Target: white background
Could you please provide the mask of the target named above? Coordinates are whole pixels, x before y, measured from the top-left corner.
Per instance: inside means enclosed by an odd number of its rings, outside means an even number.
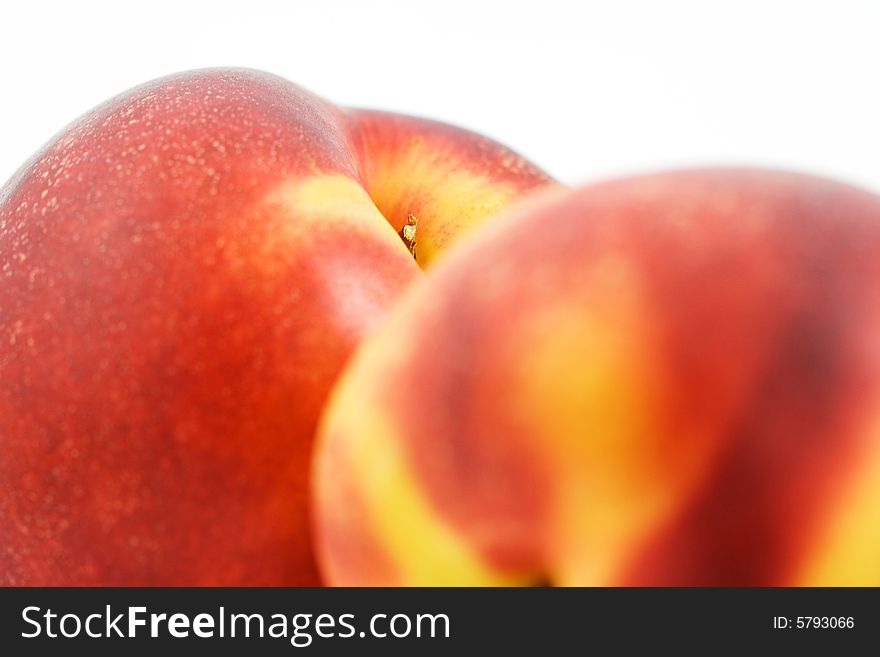
[[[781,166],[830,175],[880,190],[880,1],[629,1],[494,3],[473,1],[414,2],[324,1],[308,2],[150,1],[146,2],[9,2],[0,7],[0,180],[6,180],[40,145],[71,120],[102,100],[148,79],[191,68],[224,65],[258,67],[282,75],[338,103],[415,113],[463,125],[502,140],[569,184],[637,171],[696,164],[725,163]]]

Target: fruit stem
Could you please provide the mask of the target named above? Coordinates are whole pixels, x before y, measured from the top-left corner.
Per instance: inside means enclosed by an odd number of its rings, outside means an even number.
[[[415,252],[416,242],[416,234],[418,219],[410,212],[407,217],[407,222],[398,233],[414,259],[418,260]]]

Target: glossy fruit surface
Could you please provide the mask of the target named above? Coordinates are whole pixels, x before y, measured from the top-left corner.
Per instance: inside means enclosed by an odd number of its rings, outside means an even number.
[[[308,467],[313,431],[327,391],[358,341],[375,326],[398,295],[421,271],[397,233],[411,214],[418,217],[417,257],[424,266],[461,233],[503,207],[549,183],[548,177],[508,150],[483,137],[445,125],[397,115],[341,109],[281,78],[247,70],[210,70],[181,74],[149,83],[108,101],[65,129],[15,175],[0,193],[0,583],[28,585],[238,585],[313,584],[318,581],[308,537]]]

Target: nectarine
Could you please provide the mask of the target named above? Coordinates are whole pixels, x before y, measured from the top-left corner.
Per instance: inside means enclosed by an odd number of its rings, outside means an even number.
[[[361,347],[340,381],[322,420],[315,462],[315,536],[323,570],[332,584],[525,584],[544,581],[565,585],[879,585],[880,573],[880,197],[842,184],[795,174],[747,170],[704,170],[651,175],[596,185],[540,200],[485,228],[408,290],[387,321]]]
[[[544,173],[490,139],[432,121],[377,112],[341,109],[278,77],[246,70],[210,70],[177,75],[146,84],[109,101],[67,127],[0,190],[0,583],[10,585],[288,585],[317,583],[306,520],[308,467],[312,434],[327,391],[352,349],[420,270],[398,234],[410,214],[418,219],[417,262],[428,266],[447,244],[500,209],[552,182]]]

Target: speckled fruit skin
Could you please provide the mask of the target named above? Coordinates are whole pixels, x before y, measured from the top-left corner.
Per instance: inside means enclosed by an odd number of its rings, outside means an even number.
[[[341,109],[278,77],[247,70],[207,70],[177,75],[140,86],[93,110],[59,134],[0,190],[0,583],[8,585],[308,585],[318,581],[307,532],[308,466],[315,423],[329,388],[355,345],[377,322],[400,291],[421,273],[397,233],[411,211],[419,218],[418,264],[428,265],[448,243],[501,208],[552,182],[547,176],[504,147],[463,130],[415,118]]]
[[[364,343],[336,387],[321,424],[315,460],[315,534],[321,568],[331,584],[523,584],[548,581],[560,585],[880,585],[880,197],[845,185],[806,176],[761,170],[705,170],[666,173],[609,182],[535,201],[479,232],[406,293],[382,327]]]

